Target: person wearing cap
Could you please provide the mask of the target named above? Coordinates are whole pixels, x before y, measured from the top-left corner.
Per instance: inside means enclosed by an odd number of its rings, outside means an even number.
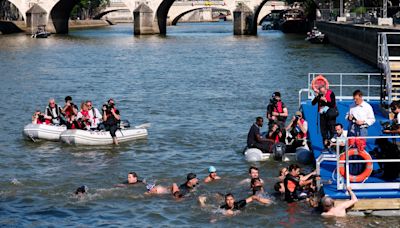
[[[89,189],[87,189],[89,188],[85,185],[78,187],[75,192],[75,195],[80,196],[82,196],[87,193]]]
[[[318,87],[318,90],[315,90],[316,96],[312,101],[312,105],[318,104],[319,120],[320,129],[322,137],[324,147],[327,148],[329,144],[329,140],[334,136],[335,130],[336,118],[339,114],[336,105],[336,100],[335,95],[333,91],[327,88],[325,84],[323,84]]]
[[[111,136],[115,145],[118,145],[118,141],[115,133],[117,132],[119,121],[120,123],[120,114],[119,110],[115,107],[115,103],[113,99],[111,97],[106,104],[102,106],[104,107],[102,108],[103,112],[103,125],[106,131],[110,131]]]
[[[189,173],[187,176],[187,181],[183,184],[182,184],[178,187],[176,183],[173,184],[172,189],[172,193],[175,198],[180,198],[184,197],[193,191],[194,191],[198,183],[198,180],[196,174],[192,173]]]
[[[63,112],[66,118],[72,117],[70,116],[72,115],[77,115],[78,113],[78,108],[72,101],[72,97],[70,96],[66,96],[65,99],[65,104],[63,108],[62,107],[62,112]]]
[[[328,216],[337,217],[342,217],[346,216],[346,210],[354,205],[358,200],[356,196],[352,190],[350,186],[349,187],[348,185],[347,190],[351,198],[351,199],[344,202],[336,206],[334,200],[330,197],[329,196],[325,196],[321,201],[323,209],[324,212],[320,215],[330,217]]]
[[[308,125],[307,121],[303,119],[303,115],[300,111],[296,111],[295,115],[287,126],[286,131],[290,132],[291,136],[295,139],[296,145],[295,143],[294,147],[307,146],[306,142],[307,138]]]
[[[267,107],[266,116],[266,117],[269,121],[268,125],[270,125],[275,122],[276,123],[283,129],[285,126],[286,120],[288,116],[288,110],[286,106],[282,101],[280,92],[274,92]]]
[[[217,175],[216,171],[217,171],[215,167],[214,166],[210,166],[208,170],[209,171],[209,175],[204,179],[204,182],[207,183],[217,180],[222,179]]]
[[[147,195],[154,195],[167,194],[171,193],[171,191],[172,187],[166,187],[159,185],[154,184],[156,183],[147,183],[146,186],[147,192],[144,193]]]

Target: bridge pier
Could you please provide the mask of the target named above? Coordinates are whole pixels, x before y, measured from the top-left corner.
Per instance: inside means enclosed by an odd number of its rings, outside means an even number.
[[[133,13],[134,21],[134,35],[146,35],[159,33],[158,29],[156,28],[157,26],[155,22],[154,24],[154,13],[152,9],[147,5],[145,3],[141,3],[134,11]]]
[[[256,35],[256,29],[254,34],[253,26],[254,14],[252,10],[246,5],[243,3],[238,5],[238,7],[234,10],[233,15],[233,31],[234,35]]]

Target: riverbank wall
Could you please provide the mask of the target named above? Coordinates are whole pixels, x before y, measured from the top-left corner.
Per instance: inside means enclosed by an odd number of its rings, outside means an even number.
[[[21,32],[30,33],[30,29],[26,27],[26,25],[24,21],[0,21],[0,34],[6,34],[17,33]],[[92,28],[108,26],[112,24],[112,22],[105,20],[69,20],[69,29],[81,29]]]
[[[316,22],[318,29],[325,34],[328,38],[330,43],[345,50],[346,51],[354,55],[372,65],[377,67],[378,34],[380,32],[400,32],[400,27],[388,26],[364,25],[360,25],[348,24],[336,22],[321,22]],[[400,43],[400,39],[398,38],[388,36],[388,43]],[[397,50],[394,50],[390,55],[395,55],[395,51],[396,52],[400,54]]]

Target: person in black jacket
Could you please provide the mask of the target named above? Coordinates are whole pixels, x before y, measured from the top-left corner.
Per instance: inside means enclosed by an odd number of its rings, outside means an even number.
[[[118,146],[118,141],[116,136],[116,132],[118,128],[118,125],[120,121],[120,114],[119,110],[115,107],[115,104],[113,99],[109,99],[107,103],[108,104],[103,105],[103,122],[104,126],[107,131],[110,131],[111,137],[112,135],[113,143]]]
[[[338,111],[336,105],[336,100],[334,92],[331,90],[327,89],[325,85],[321,85],[318,90],[315,91],[316,97],[312,101],[312,105],[318,104],[318,110],[320,118],[319,125],[320,123],[320,128],[323,141],[323,144],[326,149],[329,144],[329,140],[334,136],[335,132],[336,117],[338,116]]]

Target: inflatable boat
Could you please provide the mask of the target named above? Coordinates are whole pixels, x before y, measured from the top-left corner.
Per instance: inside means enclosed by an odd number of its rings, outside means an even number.
[[[92,131],[73,129],[63,131],[60,136],[60,141],[68,144],[77,145],[104,145],[113,144],[113,141],[109,131]],[[134,140],[147,138],[148,133],[146,128],[132,128],[130,129],[121,129],[116,131],[116,136],[119,142],[125,142]]]
[[[33,141],[44,139],[43,140],[55,141],[59,141],[60,135],[60,134],[66,130],[67,130],[66,126],[61,126],[42,124],[32,124],[32,123],[25,126],[23,132],[24,136]]]
[[[248,162],[268,161],[269,160],[281,160],[287,162],[296,160],[296,153],[285,153],[281,158],[277,158],[274,154],[275,153],[264,153],[260,150],[256,148],[246,148],[244,152],[245,158]]]

